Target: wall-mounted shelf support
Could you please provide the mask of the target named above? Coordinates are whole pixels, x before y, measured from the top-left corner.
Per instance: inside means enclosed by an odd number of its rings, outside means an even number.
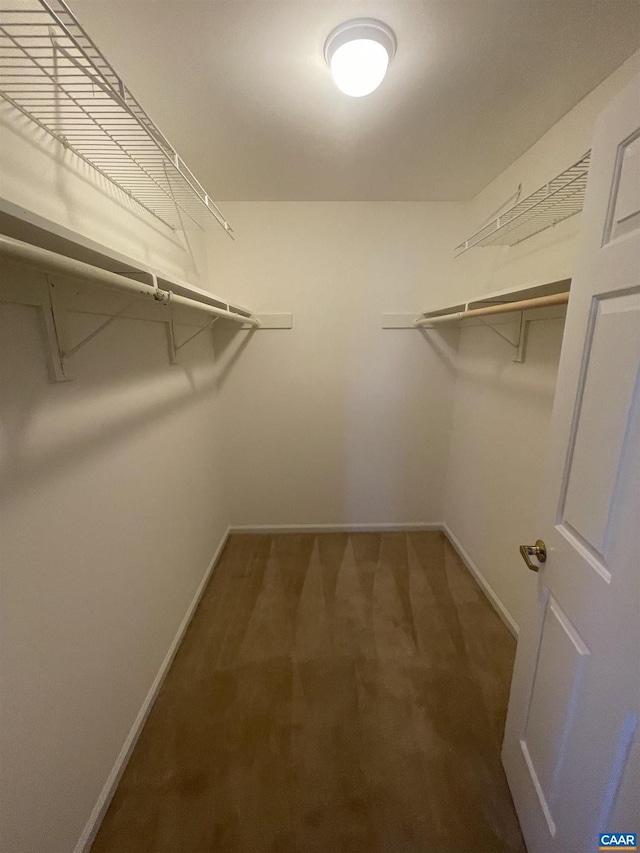
[[[513,360],[516,363],[524,363],[526,356],[526,349],[528,337],[529,325],[530,321],[525,318],[525,312],[521,312],[520,317],[520,321],[518,343],[516,354]]]
[[[53,285],[48,275],[45,275],[46,285],[40,307],[41,307],[52,378],[59,382],[66,381],[70,378],[66,374],[60,338],[59,325],[61,319],[56,312],[54,289]]]
[[[168,303],[169,319],[167,325],[167,331],[169,350],[169,357],[172,364],[177,364],[177,352],[173,310],[172,301],[172,291],[168,290]]]
[[[176,352],[178,351],[192,340],[203,332],[211,328],[219,319],[218,317],[214,317],[207,325],[200,328],[189,336],[179,344],[175,345]]]
[[[61,354],[63,361],[76,353],[87,343],[94,338],[115,320],[123,316],[133,305],[135,301],[133,299],[126,302],[122,309],[111,315],[94,329],[75,344],[64,350]]]
[[[167,324],[167,329],[169,348],[170,361],[173,365],[177,363],[177,354],[179,350],[203,332],[209,330],[221,318],[214,316],[206,325],[199,328],[184,340],[178,344],[177,337],[175,329],[174,314],[172,303],[173,292],[169,290],[169,299],[168,303],[169,313],[169,321]]]
[[[481,317],[479,319],[482,324],[491,331],[509,344],[516,352],[513,361],[519,363],[523,362],[526,344],[526,339],[528,332],[528,323],[525,319],[524,311],[520,311],[520,317],[517,340],[512,340],[509,336],[505,334],[496,326],[489,323]]]

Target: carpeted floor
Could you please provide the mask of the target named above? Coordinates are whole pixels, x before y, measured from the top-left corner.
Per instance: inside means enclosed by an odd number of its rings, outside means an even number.
[[[515,643],[441,532],[396,533],[245,535],[231,537],[150,715],[92,849],[94,853],[406,853],[526,853],[500,762],[500,750]]]

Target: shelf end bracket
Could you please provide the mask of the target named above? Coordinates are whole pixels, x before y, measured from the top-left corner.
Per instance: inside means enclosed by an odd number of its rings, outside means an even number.
[[[60,317],[56,310],[54,291],[54,285],[49,276],[46,274],[46,283],[45,294],[42,304],[43,325],[48,348],[51,376],[57,382],[69,381],[70,377],[66,374],[60,337],[61,333],[60,326]]]
[[[528,333],[528,327],[529,321],[525,320],[524,311],[520,311],[520,320],[517,340],[513,340],[494,326],[488,323],[484,319],[479,318],[484,326],[488,328],[505,341],[516,350],[516,354],[512,360],[517,363],[524,363],[526,356],[526,345]]]

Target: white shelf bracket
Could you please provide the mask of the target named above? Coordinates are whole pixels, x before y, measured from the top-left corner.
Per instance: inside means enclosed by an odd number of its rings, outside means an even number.
[[[167,324],[167,328],[169,351],[170,364],[177,364],[177,349],[176,345],[174,321],[172,299],[173,293],[170,289],[168,292],[168,301],[169,319]]]
[[[46,338],[52,377],[56,382],[68,381],[70,377],[66,374],[61,344],[61,318],[55,303],[55,286],[48,275],[45,275],[46,285],[44,298],[42,304],[45,336]]]
[[[524,318],[525,311],[520,311],[520,317],[518,335],[515,341],[505,334],[497,328],[480,317],[482,324],[504,340],[516,350],[516,354],[512,360],[517,363],[524,363],[526,354],[526,342],[528,334],[528,321]]]
[[[526,359],[526,346],[528,337],[529,325],[530,321],[525,318],[525,311],[520,311],[520,322],[518,342],[517,351],[513,361],[517,363],[523,363]]]
[[[131,299],[118,311],[110,316],[93,330],[78,342],[62,352],[62,358],[67,359],[74,354],[83,346],[95,337],[115,320],[120,317],[128,311],[137,300]]]
[[[211,329],[213,325],[217,322],[219,318],[214,317],[208,324],[200,328],[179,344],[175,345],[174,343],[176,353],[178,351],[196,337],[206,330]]]

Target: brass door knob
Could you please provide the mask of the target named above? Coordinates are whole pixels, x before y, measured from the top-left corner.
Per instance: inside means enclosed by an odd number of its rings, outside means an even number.
[[[543,564],[546,560],[547,554],[546,546],[543,540],[538,539],[534,545],[520,545],[520,553],[528,568],[535,572],[539,571],[539,565],[532,563],[530,557],[536,557],[539,562]]]

